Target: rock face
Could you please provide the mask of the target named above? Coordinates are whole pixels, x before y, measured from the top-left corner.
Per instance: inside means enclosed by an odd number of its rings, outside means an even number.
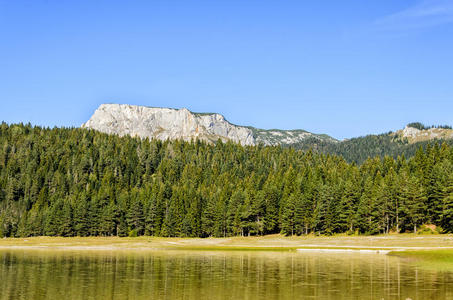
[[[313,137],[317,139],[337,141],[333,138],[323,135],[317,135],[301,130],[266,130],[240,126],[229,123],[222,115],[214,113],[193,113],[186,109],[157,108],[140,106],[115,104],[102,104],[88,121],[82,125],[82,128],[89,128],[110,134],[137,136],[143,138],[154,138],[162,140],[171,139],[181,139],[185,140],[198,139],[213,143],[219,139],[226,141],[231,141],[245,145],[254,145],[260,143],[267,145],[278,145],[282,144],[289,145],[299,142],[306,138]]]
[[[396,132],[395,135],[401,138],[405,138],[410,143],[433,140],[436,139],[453,139],[453,130],[444,128],[430,128],[421,130],[419,129],[407,126],[405,128]]]
[[[95,112],[89,121],[82,125],[82,127],[93,129],[110,134],[126,135],[137,136],[143,138],[154,138],[163,140],[170,139],[178,139],[189,140],[198,138],[202,140],[213,142],[219,138],[225,141],[229,140],[246,145],[250,145],[254,144],[253,134],[251,130],[246,128],[233,125],[226,121],[223,116],[216,114],[195,114],[184,108],[179,110],[166,108],[156,108],[128,105],[102,104]]]

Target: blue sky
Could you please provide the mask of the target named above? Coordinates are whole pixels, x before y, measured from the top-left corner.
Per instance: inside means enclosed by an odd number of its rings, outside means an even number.
[[[302,129],[344,138],[399,129],[412,120],[431,124],[453,124],[453,1],[438,0],[424,1],[395,0],[267,1],[42,1],[0,0],[0,120],[50,126],[78,126],[87,120],[100,103],[119,103],[178,108],[184,107],[197,112],[220,112],[233,123],[263,128]]]

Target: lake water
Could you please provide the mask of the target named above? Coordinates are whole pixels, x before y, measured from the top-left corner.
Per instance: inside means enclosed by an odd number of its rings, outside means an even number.
[[[425,270],[404,259],[378,254],[366,254],[274,252],[257,252],[215,251],[209,252],[187,251],[108,252],[84,251],[80,252],[37,250],[0,250],[0,299],[56,299],[61,300],[84,299],[274,299],[453,299],[453,272]]]

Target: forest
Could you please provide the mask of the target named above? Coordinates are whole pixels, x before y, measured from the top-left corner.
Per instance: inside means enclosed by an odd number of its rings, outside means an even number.
[[[281,233],[287,235],[321,234],[328,235],[340,233],[355,234],[376,234],[394,232],[421,232],[424,224],[434,224],[440,233],[453,232],[453,148],[446,144],[434,143],[419,147],[410,159],[401,154],[395,158],[390,156],[366,158],[361,164],[351,163],[340,156],[275,146],[242,146],[230,142],[210,144],[199,141],[162,141],[103,134],[92,130],[72,128],[44,128],[30,125],[2,123],[0,127],[0,237],[59,236],[119,236],[216,237],[259,235]]]
[[[369,135],[350,139],[335,143],[324,141],[314,138],[310,138],[290,147],[306,151],[311,150],[321,153],[336,155],[343,157],[348,162],[354,162],[359,165],[371,157],[382,157],[389,156],[396,159],[403,155],[408,158],[414,156],[417,151],[420,147],[426,148],[428,144],[433,145],[435,143],[442,144],[453,145],[453,140],[447,140],[439,139],[431,141],[425,141],[410,143],[404,139],[397,138],[390,133],[375,135]],[[442,127],[436,127],[446,129],[447,125]],[[289,147],[287,144],[285,147]]]

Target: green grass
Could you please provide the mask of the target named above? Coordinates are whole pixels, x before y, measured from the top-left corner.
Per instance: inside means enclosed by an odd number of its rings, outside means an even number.
[[[440,249],[438,250],[417,250],[397,251],[391,252],[389,255],[400,257],[404,259],[408,259],[418,266],[426,269],[430,269],[446,271],[453,271],[453,249]]]

